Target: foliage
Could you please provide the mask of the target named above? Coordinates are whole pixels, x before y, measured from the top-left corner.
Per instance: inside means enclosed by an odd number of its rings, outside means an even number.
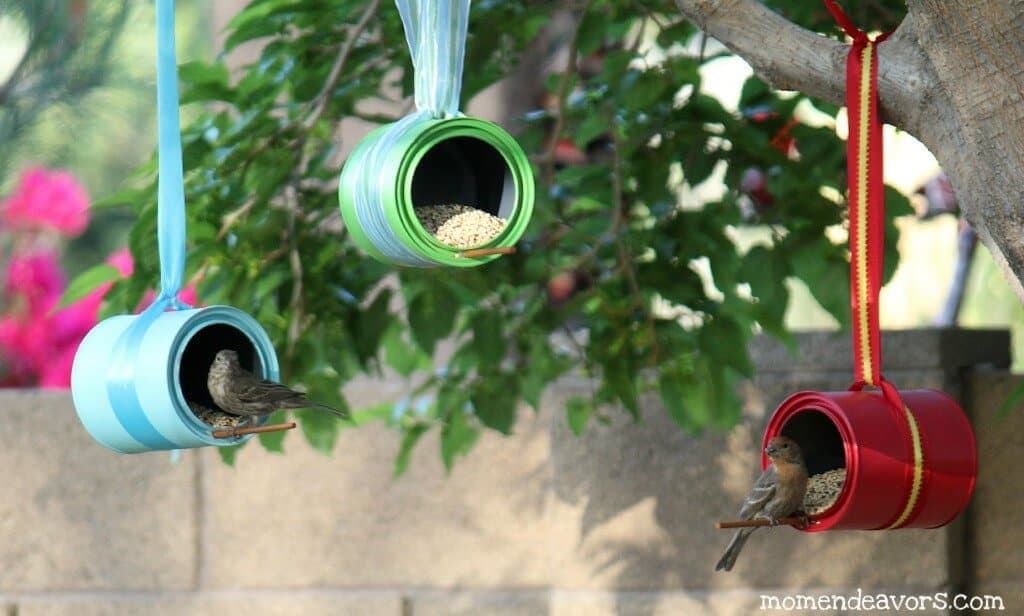
[[[236,305],[259,319],[277,345],[286,382],[307,386],[313,398],[344,406],[339,387],[357,374],[389,371],[420,380],[411,398],[397,405],[366,410],[360,417],[383,417],[403,430],[395,471],[403,470],[418,439],[437,428],[446,466],[469,450],[482,429],[511,433],[521,401],[537,409],[542,391],[562,375],[580,369],[593,385],[589,394],[569,401],[566,420],[577,433],[614,405],[639,418],[648,392],[658,392],[671,416],[687,431],[731,426],[740,416],[732,385],[754,372],[746,347],[756,330],[788,339],[783,317],[789,300],[786,278],[804,280],[818,301],[842,323],[848,320],[844,147],[831,127],[803,122],[813,112],[834,116],[837,108],[773,91],[753,77],[744,84],[738,112],[727,109],[703,87],[724,52],[679,17],[671,1],[592,0],[581,4],[561,41],[582,60],[534,85],[557,103],[514,122],[519,138],[534,162],[539,188],[535,215],[517,253],[474,270],[392,270],[357,252],[338,219],[336,182],[342,162],[336,128],[343,119],[394,120],[367,104],[376,100],[398,109],[411,93],[409,57],[397,12],[390,5],[362,0],[254,0],[227,28],[227,50],[249,41],[265,41],[260,59],[233,78],[222,61],[182,64],[183,102],[201,106],[202,114],[183,129],[189,224],[189,270],[206,302]],[[513,73],[526,51],[563,3],[474,1],[462,100]],[[105,313],[124,312],[157,282],[155,163],[140,168],[133,186],[105,201],[105,205],[133,204],[139,216],[129,238],[137,275],[114,286]],[[827,14],[796,0],[773,5],[806,26],[835,33]],[[301,416],[309,441],[324,451],[332,449],[338,424]],[[887,277],[896,263],[893,217],[910,211],[905,197],[889,191]],[[696,199],[693,188],[723,182],[727,188],[719,198]],[[764,181],[755,188],[740,186],[750,170]],[[280,435],[264,437],[264,446],[280,449]],[[559,149],[568,146],[578,152],[569,165]],[[899,2],[875,2],[893,9],[898,20]],[[437,350],[446,339],[454,344],[450,353]]]
[[[128,13],[128,0],[118,0],[90,8],[88,0],[38,0],[31,2],[0,0],[0,16],[13,20],[26,35],[25,45],[12,69],[0,85],[0,143],[14,144],[48,108],[78,101],[105,81],[111,69],[111,50],[125,25]],[[17,148],[5,147],[0,152],[0,170],[8,170]]]

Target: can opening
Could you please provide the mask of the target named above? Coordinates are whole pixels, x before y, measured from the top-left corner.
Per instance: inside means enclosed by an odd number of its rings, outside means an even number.
[[[838,430],[828,416],[814,409],[806,409],[795,414],[782,426],[781,434],[794,440],[799,445],[810,475],[820,474],[830,470],[846,467],[844,443]]]
[[[825,413],[812,409],[805,409],[794,414],[781,428],[781,434],[795,440],[801,449],[810,477],[804,503],[804,511],[811,515],[818,515],[832,508],[838,500],[845,487],[846,468],[845,449],[841,434],[833,422]]]
[[[438,142],[422,156],[413,173],[411,191],[414,208],[453,204],[468,206],[507,220],[514,210],[516,194],[509,167],[501,153],[491,144],[474,137],[458,136]]]
[[[207,387],[207,378],[210,367],[217,353],[221,350],[233,350],[238,353],[240,365],[257,376],[263,377],[263,368],[259,363],[255,345],[242,331],[231,325],[219,323],[203,327],[196,332],[187,343],[182,353],[179,369],[179,386],[186,401],[208,408],[216,408]]]

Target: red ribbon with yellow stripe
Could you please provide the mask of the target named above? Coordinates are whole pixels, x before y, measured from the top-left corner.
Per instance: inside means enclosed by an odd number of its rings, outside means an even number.
[[[858,391],[867,385],[878,387],[895,412],[903,416],[907,423],[912,462],[905,479],[908,486],[906,504],[898,516],[883,527],[899,528],[916,515],[923,502],[920,498],[923,482],[923,448],[920,434],[914,414],[903,402],[896,388],[882,377],[879,314],[879,297],[882,279],[884,236],[883,136],[877,108],[877,45],[887,39],[891,33],[884,33],[872,39],[853,25],[834,0],[823,0],[839,25],[853,40],[847,60],[846,99],[848,110],[849,137],[847,142],[851,264],[850,289],[852,315],[855,383],[849,389]]]
[[[825,4],[841,27],[852,39],[852,46],[847,58],[846,99],[848,110],[849,135],[847,145],[848,160],[851,273],[850,281],[855,377],[858,382],[876,386],[881,385],[881,354],[878,304],[881,285],[884,238],[884,207],[882,129],[877,110],[877,45],[886,39],[890,33],[882,34],[873,40],[865,33],[856,28],[833,0],[825,0]]]

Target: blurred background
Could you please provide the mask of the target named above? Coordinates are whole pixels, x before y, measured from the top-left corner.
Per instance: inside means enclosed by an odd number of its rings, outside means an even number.
[[[13,479],[0,503],[0,550],[0,614],[66,616],[121,614],[531,614],[545,613],[549,589],[561,603],[579,605],[555,614],[749,613],[757,592],[774,588],[898,589],[919,592],[966,588],[1004,593],[1020,602],[1018,490],[1006,490],[1005,478],[1024,442],[1021,419],[997,423],[990,411],[1020,387],[1020,378],[986,373],[971,382],[964,405],[977,421],[981,462],[975,510],[945,529],[873,533],[821,533],[795,541],[791,533],[758,533],[762,547],[731,577],[711,573],[727,537],[710,526],[741,500],[756,470],[762,420],[783,396],[799,388],[838,389],[850,382],[835,338],[810,336],[802,344],[843,364],[844,370],[793,359],[760,345],[757,378],[743,385],[743,417],[737,429],[692,436],[677,429],[661,410],[636,423],[622,416],[573,435],[563,419],[568,397],[585,391],[580,382],[556,389],[538,413],[526,413],[511,437],[484,432],[475,456],[446,472],[434,448],[419,447],[405,479],[390,475],[398,444],[393,430],[378,424],[342,431],[334,456],[324,457],[293,436],[284,456],[249,446],[234,467],[223,465],[211,449],[117,457],[86,439],[65,392],[6,391],[0,463]],[[152,162],[155,148],[155,20],[153,0],[0,0],[0,215],[0,301],[0,350],[44,347],[11,338],[10,313],[20,314],[19,335],[44,336],[24,323],[50,311],[69,280],[106,260],[123,275],[132,267],[124,252],[134,215],[131,207],[85,207],[122,190],[136,170]],[[963,228],[934,158],[911,136],[886,128],[886,181],[908,196],[917,213],[900,218],[899,268],[882,293],[881,322],[888,329],[926,328],[941,320],[963,247]],[[1012,330],[1016,372],[1024,367],[1024,311],[983,246],[969,262],[958,324]],[[225,26],[246,0],[177,0],[178,63],[218,56]],[[904,384],[950,389],[959,357],[927,356],[942,333],[904,336]],[[743,60],[727,55],[702,66],[703,88],[736,115],[741,86],[752,72]],[[836,330],[839,326],[800,281],[789,279],[792,299],[784,320],[791,330]],[[406,393],[401,383],[356,380],[348,396],[360,405],[388,405]],[[56,319],[54,332],[68,324],[64,362],[98,315],[98,295],[74,324]],[[0,386],[67,387],[61,379],[16,378],[12,356],[0,356]],[[26,244],[56,259],[52,267],[25,267],[23,276],[2,278]],[[726,190],[721,171],[683,195],[688,201],[715,200]],[[47,284],[52,292],[35,313],[10,292]],[[248,43],[233,51],[228,64],[237,68],[259,57]],[[805,560],[808,553],[821,558],[821,566],[775,568],[780,558]],[[810,110],[799,119],[845,129],[842,112],[836,120]],[[752,242],[759,230],[736,227],[729,236],[739,245]],[[980,346],[968,331],[954,349]],[[199,115],[195,105],[184,106],[182,124]]]

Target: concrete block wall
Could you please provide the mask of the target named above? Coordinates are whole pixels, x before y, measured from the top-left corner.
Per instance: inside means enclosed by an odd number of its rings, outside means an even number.
[[[889,378],[903,387],[939,387],[960,395],[975,421],[981,455],[978,487],[969,516],[944,529],[803,534],[785,528],[757,532],[730,575],[712,571],[729,535],[711,528],[715,520],[731,517],[758,471],[757,451],[766,418],[785,395],[805,388],[838,389],[850,384],[847,337],[815,333],[799,337],[799,359],[766,340],[753,347],[759,377],[744,386],[744,421],[732,431],[691,437],[678,430],[653,398],[646,401],[643,422],[636,424],[617,413],[611,426],[595,425],[578,439],[565,426],[563,401],[585,384],[567,379],[547,394],[540,414],[524,409],[512,438],[487,434],[446,478],[436,438],[420,443],[407,475],[394,481],[390,474],[398,443],[397,435],[379,424],[344,431],[331,458],[313,452],[296,433],[287,438],[285,455],[268,453],[253,443],[242,450],[234,467],[224,466],[213,449],[121,456],[96,446],[79,425],[67,393],[0,390],[0,616],[230,615],[578,615],[745,614],[757,612],[763,594],[815,593],[976,591],[1002,595],[1009,609],[1024,610],[1024,532],[1019,529],[1021,473],[1014,463],[1024,444],[1024,414],[996,421],[992,411],[1021,380],[998,371],[1009,363],[1006,333],[934,331],[898,332],[884,338]],[[402,396],[403,384],[363,382],[348,389],[353,405],[368,405]],[[972,363],[991,367],[966,371]]]

